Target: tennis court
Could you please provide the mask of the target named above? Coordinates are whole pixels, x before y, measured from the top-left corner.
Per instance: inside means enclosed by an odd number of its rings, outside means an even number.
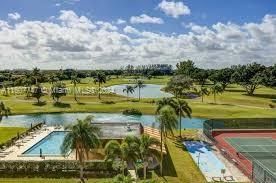
[[[276,177],[276,140],[272,138],[268,137],[226,137],[225,139],[236,151],[237,157],[240,159],[246,159],[250,160],[254,168],[254,163],[257,166],[263,167],[265,169],[266,173],[260,173],[261,170],[257,170],[260,172],[255,172],[256,175],[260,175],[254,178],[260,180],[255,182],[261,182],[265,179],[267,183],[268,182],[270,182],[266,180],[271,180]]]

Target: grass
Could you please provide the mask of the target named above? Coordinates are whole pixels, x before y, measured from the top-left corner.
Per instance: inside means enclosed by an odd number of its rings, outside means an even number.
[[[164,166],[164,177],[160,177],[159,178],[158,173],[153,173],[152,178],[155,180],[162,182],[162,181],[172,183],[202,183],[206,182],[205,178],[204,177],[201,173],[200,171],[191,157],[188,151],[186,151],[181,143],[173,139],[168,139],[167,142],[167,147],[168,153],[164,161],[163,168]],[[183,130],[182,132],[183,136],[196,136],[196,131],[194,130]],[[178,134],[178,130],[177,132],[174,134]]]
[[[78,183],[79,181],[79,179],[59,179],[41,178],[0,178],[0,182],[7,183]],[[88,183],[101,183],[106,182],[111,179],[103,179],[97,178],[99,179],[94,178],[96,179],[89,179]]]
[[[13,137],[17,136],[17,133],[21,133],[25,131],[26,129],[27,128],[11,127],[0,127],[0,144],[5,142]]]
[[[266,118],[276,117],[276,99],[275,89],[267,88],[263,87],[256,90],[255,95],[251,96],[246,95],[244,89],[237,85],[230,85],[223,94],[217,96],[217,103],[215,104],[212,95],[204,97],[204,102],[202,103],[200,98],[192,99],[187,100],[193,110],[193,117],[214,118],[246,118],[250,117],[259,118]],[[62,112],[120,112],[128,108],[134,107],[146,114],[154,114],[156,105],[152,103],[153,99],[143,99],[140,101],[128,101],[126,97],[111,94],[109,95],[102,95],[102,100],[99,100],[96,95],[82,96],[78,96],[79,103],[75,103],[73,95],[69,95],[61,98],[62,103],[58,105],[54,105],[53,99],[49,96],[44,96],[41,100],[45,102],[38,106],[35,99],[26,99],[24,95],[20,95],[0,96],[0,101],[4,101],[6,105],[10,107],[13,114],[41,113]],[[134,83],[133,77],[122,78],[122,77],[117,78],[113,78],[102,85],[107,86],[117,84],[130,83]],[[161,84],[165,85],[170,78],[167,76],[161,76],[149,80],[145,79],[145,83],[157,84]],[[93,78],[84,78],[78,86],[82,88],[97,86],[92,82]],[[69,88],[73,86],[69,81],[64,81]],[[50,83],[43,83],[43,86],[50,87]],[[107,104],[111,102],[115,104]],[[275,107],[273,110],[271,105]]]
[[[168,149],[168,153],[164,161],[164,177],[158,176],[158,173],[152,172],[152,179],[158,182],[181,183],[186,183],[197,182],[197,183],[206,182],[203,176],[190,156],[188,152],[181,146],[183,145],[172,139],[168,139],[167,144]],[[73,183],[78,182],[78,179],[68,179],[62,178],[58,179],[42,178],[0,178],[0,182],[9,183],[41,183],[39,182],[48,183]],[[90,178],[88,183],[100,183],[107,182],[111,179],[97,178]],[[183,135],[192,136],[196,134],[196,130],[183,130]],[[14,129],[12,128],[0,128],[1,134],[9,129]],[[13,130],[14,132],[17,130]],[[16,129],[18,128],[13,128]]]

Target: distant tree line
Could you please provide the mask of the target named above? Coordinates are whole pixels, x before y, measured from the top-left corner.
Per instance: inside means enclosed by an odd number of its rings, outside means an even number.
[[[228,68],[218,69],[203,69],[196,67],[193,61],[189,60],[178,63],[176,66],[175,74],[185,76],[191,79],[196,83],[202,87],[207,84],[211,82],[215,85],[219,83],[222,87],[223,91],[230,84],[238,84],[242,86],[246,91],[248,95],[253,95],[256,89],[260,86],[272,87],[276,87],[276,64],[267,67],[263,65],[254,62],[246,65],[234,65]]]

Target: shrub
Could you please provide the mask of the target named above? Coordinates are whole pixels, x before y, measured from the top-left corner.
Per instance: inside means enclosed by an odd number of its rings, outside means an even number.
[[[132,108],[133,109],[127,109],[122,112],[122,114],[127,115],[142,115],[142,112],[140,110]]]
[[[105,104],[115,104],[115,102],[113,101],[103,101],[100,103]]]

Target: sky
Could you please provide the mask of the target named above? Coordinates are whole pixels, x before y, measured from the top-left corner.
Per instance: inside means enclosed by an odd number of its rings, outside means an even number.
[[[276,64],[276,0],[232,0],[228,1],[216,0],[127,0],[14,0],[6,1],[2,0],[0,8],[0,69],[30,69],[37,67],[44,69],[58,69],[62,68],[85,69],[116,69],[129,64],[135,65],[148,64],[169,64],[174,65],[178,62],[189,59],[194,61],[199,68],[222,68],[237,64],[245,64],[256,62],[266,65]]]

